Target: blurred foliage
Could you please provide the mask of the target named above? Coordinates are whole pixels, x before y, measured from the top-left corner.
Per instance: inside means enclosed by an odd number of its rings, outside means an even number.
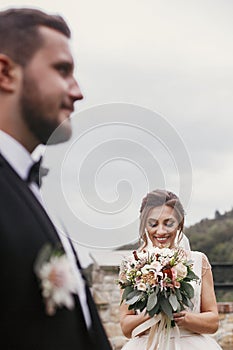
[[[233,262],[233,208],[232,210],[221,215],[218,210],[215,213],[215,219],[204,219],[197,223],[185,229],[185,233],[190,241],[191,249],[204,252],[208,257],[211,262]]]
[[[192,226],[185,228],[185,233],[190,241],[191,249],[194,250],[200,251],[206,254],[209,259],[210,263],[223,262],[233,262],[233,208],[232,210],[221,214],[216,210],[214,219],[204,219]],[[218,283],[233,282],[233,275],[231,267],[219,267],[213,269],[214,281]],[[217,301],[233,301],[233,290],[222,290],[216,289]]]

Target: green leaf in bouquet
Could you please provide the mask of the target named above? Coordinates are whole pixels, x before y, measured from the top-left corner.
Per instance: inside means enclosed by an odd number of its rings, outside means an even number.
[[[137,307],[136,309],[135,304],[131,305],[129,305],[128,308],[128,310],[137,310]]]
[[[156,314],[157,314],[161,311],[160,306],[160,305],[159,301],[158,301],[154,308],[152,310],[148,311],[149,316],[152,317]]]
[[[184,281],[199,280],[199,278],[192,270],[188,268],[188,272],[185,278],[184,277]]]
[[[177,311],[177,310],[179,307],[179,302],[178,302],[176,294],[172,293],[171,293],[168,300],[169,300],[169,302],[172,307],[173,311]]]
[[[169,302],[168,299],[164,298],[161,298],[161,302],[160,302],[162,310],[168,317],[169,319],[173,319],[173,312],[172,307]]]
[[[128,294],[127,293],[126,300],[128,300],[132,298],[136,295],[140,295],[141,293],[141,292],[133,288],[132,289]]]
[[[143,298],[143,299],[136,303],[136,306],[138,310],[143,311],[145,308],[147,303],[147,299]]]
[[[136,290],[132,292],[128,294],[128,295],[126,299],[126,304],[131,305],[135,304],[142,296],[142,292],[136,291]]]
[[[144,310],[146,306],[147,300],[145,297],[146,293],[142,292],[140,299],[133,305],[133,307],[136,311],[137,310],[143,311]]]
[[[122,294],[123,299],[126,299],[129,294],[134,291],[134,288],[130,285],[131,286],[126,286],[124,290],[123,295]]]
[[[147,305],[146,309],[148,310],[146,311],[151,311],[155,306],[156,305],[158,300],[157,294],[158,293],[154,292],[150,294],[148,298]]]
[[[126,286],[122,295],[121,304],[126,298],[127,300],[127,296],[133,291],[134,291],[134,290],[132,286],[127,286],[127,288]]]
[[[183,296],[182,301],[184,305],[185,305],[191,309],[193,309],[193,305],[194,306],[190,299],[188,298],[184,295]]]
[[[184,281],[181,282],[181,287],[182,289],[185,293],[187,297],[191,299],[192,298],[194,297],[194,290],[193,286],[189,283]]]
[[[177,288],[175,288],[175,291],[177,299],[179,302],[182,301],[182,296],[180,290]]]

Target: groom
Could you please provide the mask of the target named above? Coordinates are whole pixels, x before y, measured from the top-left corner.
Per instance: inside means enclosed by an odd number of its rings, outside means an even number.
[[[74,64],[69,45],[70,31],[64,20],[59,16],[49,15],[36,9],[11,9],[0,12],[0,183],[0,250],[1,282],[0,294],[1,306],[0,318],[1,324],[1,342],[6,349],[43,350],[92,350],[110,350],[111,348],[101,323],[90,292],[82,275],[79,262],[70,240],[66,237],[59,235],[39,200],[39,191],[38,184],[30,174],[30,169],[33,164],[31,153],[40,144],[46,144],[51,135],[60,124],[59,138],[55,142],[64,142],[70,138],[71,132],[69,117],[74,107],[74,102],[82,99],[81,91],[73,75]],[[47,243],[54,247],[60,245],[65,253],[72,271],[72,286],[70,295],[61,298],[60,305],[53,297],[48,304],[47,294],[42,294],[41,283],[53,278],[60,289],[60,280],[55,278],[53,269],[46,277],[35,273],[35,263],[41,250]],[[64,286],[69,289],[68,283]],[[41,266],[45,266],[45,260]]]

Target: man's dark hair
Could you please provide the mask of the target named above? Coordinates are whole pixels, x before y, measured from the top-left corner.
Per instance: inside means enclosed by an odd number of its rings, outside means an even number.
[[[7,55],[14,61],[24,67],[29,61],[37,50],[43,45],[43,38],[38,29],[41,25],[58,31],[68,37],[69,39],[71,34],[69,27],[61,16],[48,14],[36,9],[26,8],[21,8],[17,9],[9,9],[4,11],[0,11],[0,53]]]

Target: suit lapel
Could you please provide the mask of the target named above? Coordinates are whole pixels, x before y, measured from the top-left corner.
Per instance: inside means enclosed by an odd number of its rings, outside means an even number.
[[[53,224],[48,215],[41,204],[37,199],[28,186],[26,182],[19,177],[19,176],[5,159],[0,153],[0,174],[1,178],[4,178],[7,183],[11,186],[11,189],[15,191],[15,195],[20,197],[27,205],[32,215],[34,215],[45,235],[47,235],[48,239],[55,243],[59,240],[60,241],[55,228]]]

